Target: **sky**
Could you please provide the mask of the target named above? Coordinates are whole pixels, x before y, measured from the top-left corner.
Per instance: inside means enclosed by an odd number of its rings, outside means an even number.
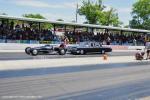
[[[0,13],[5,13],[11,16],[21,17],[23,14],[27,14],[31,13],[35,14],[38,13],[42,15],[48,19],[49,20],[53,20],[62,19],[65,21],[70,22],[74,20],[75,20],[75,15],[77,2],[78,3],[80,7],[82,3],[82,0],[0,0]],[[108,7],[106,9],[106,10],[112,7],[116,9],[119,15],[119,19],[125,24],[123,25],[128,25],[129,21],[130,19],[131,21],[132,15],[131,17],[132,5],[138,0],[103,0],[103,4]],[[84,16],[78,16],[78,23],[82,23],[86,21]]]

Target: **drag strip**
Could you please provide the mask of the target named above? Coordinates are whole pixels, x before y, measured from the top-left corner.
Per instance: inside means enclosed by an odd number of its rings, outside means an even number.
[[[25,54],[27,53],[21,52],[1,52],[0,55],[0,60],[22,60],[37,59],[52,59],[59,58],[57,59],[64,58],[74,58],[89,57],[100,57],[103,55],[101,54],[94,54],[80,55],[73,55],[69,54],[63,55],[54,54],[44,55],[32,56]],[[110,56],[134,56],[135,52],[113,52],[111,53],[107,54]]]
[[[44,74],[31,75],[27,76],[25,75],[18,77],[17,76],[11,77],[1,78],[0,85],[0,98],[3,100],[4,96],[10,95],[11,96],[18,96],[18,95],[23,97],[30,96],[37,96],[41,98],[35,100],[89,100],[93,99],[94,100],[135,100],[141,98],[146,97],[150,95],[150,77],[149,79],[150,73],[150,67],[148,63],[148,65],[144,65],[134,64],[136,65],[128,64],[114,64],[112,69],[112,64],[108,65],[106,65],[84,66],[78,67],[80,66],[75,66],[69,69],[64,69],[68,72],[66,72],[62,69],[56,69],[59,71],[64,73],[55,72],[57,73],[46,73],[47,69],[39,71],[36,72],[38,73],[42,73]],[[14,72],[13,75],[17,74],[19,72]],[[5,74],[10,74],[8,73],[2,73]],[[16,100],[20,100],[20,98],[18,99]],[[34,71],[31,72],[34,73]]]

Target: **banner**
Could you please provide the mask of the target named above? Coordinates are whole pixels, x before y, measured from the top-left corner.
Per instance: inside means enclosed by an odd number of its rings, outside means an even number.
[[[51,44],[61,44],[61,42],[57,41],[51,41]]]
[[[17,43],[17,40],[7,40],[7,43]]]
[[[0,38],[0,43],[5,43],[5,40],[1,39]]]
[[[39,44],[39,41],[34,40],[30,40],[29,43],[32,44]]]
[[[38,43],[43,44],[51,44],[53,42],[51,41],[41,41]]]
[[[124,46],[114,45],[103,45],[103,46],[112,48],[114,50],[128,50],[128,46]]]

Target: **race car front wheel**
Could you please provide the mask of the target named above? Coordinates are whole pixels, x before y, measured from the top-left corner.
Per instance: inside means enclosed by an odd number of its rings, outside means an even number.
[[[80,54],[83,55],[85,54],[85,51],[84,50],[80,50]]]
[[[34,49],[34,51],[33,49],[31,53],[32,55],[33,56],[37,56],[38,54],[38,50]]]
[[[65,49],[61,49],[58,51],[59,55],[65,55],[66,54],[66,50]]]

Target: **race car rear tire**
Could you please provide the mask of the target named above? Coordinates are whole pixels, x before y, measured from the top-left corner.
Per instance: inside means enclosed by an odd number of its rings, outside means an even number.
[[[60,54],[58,55],[65,55],[66,54],[66,50],[64,49],[59,49],[58,53]]]
[[[33,56],[37,56],[38,54],[38,50],[34,49],[34,51],[33,49],[31,53],[32,55]]]
[[[31,47],[28,47],[25,49],[25,53],[29,55],[32,53],[30,51]]]
[[[80,54],[83,55],[87,53],[83,50],[80,50]]]

